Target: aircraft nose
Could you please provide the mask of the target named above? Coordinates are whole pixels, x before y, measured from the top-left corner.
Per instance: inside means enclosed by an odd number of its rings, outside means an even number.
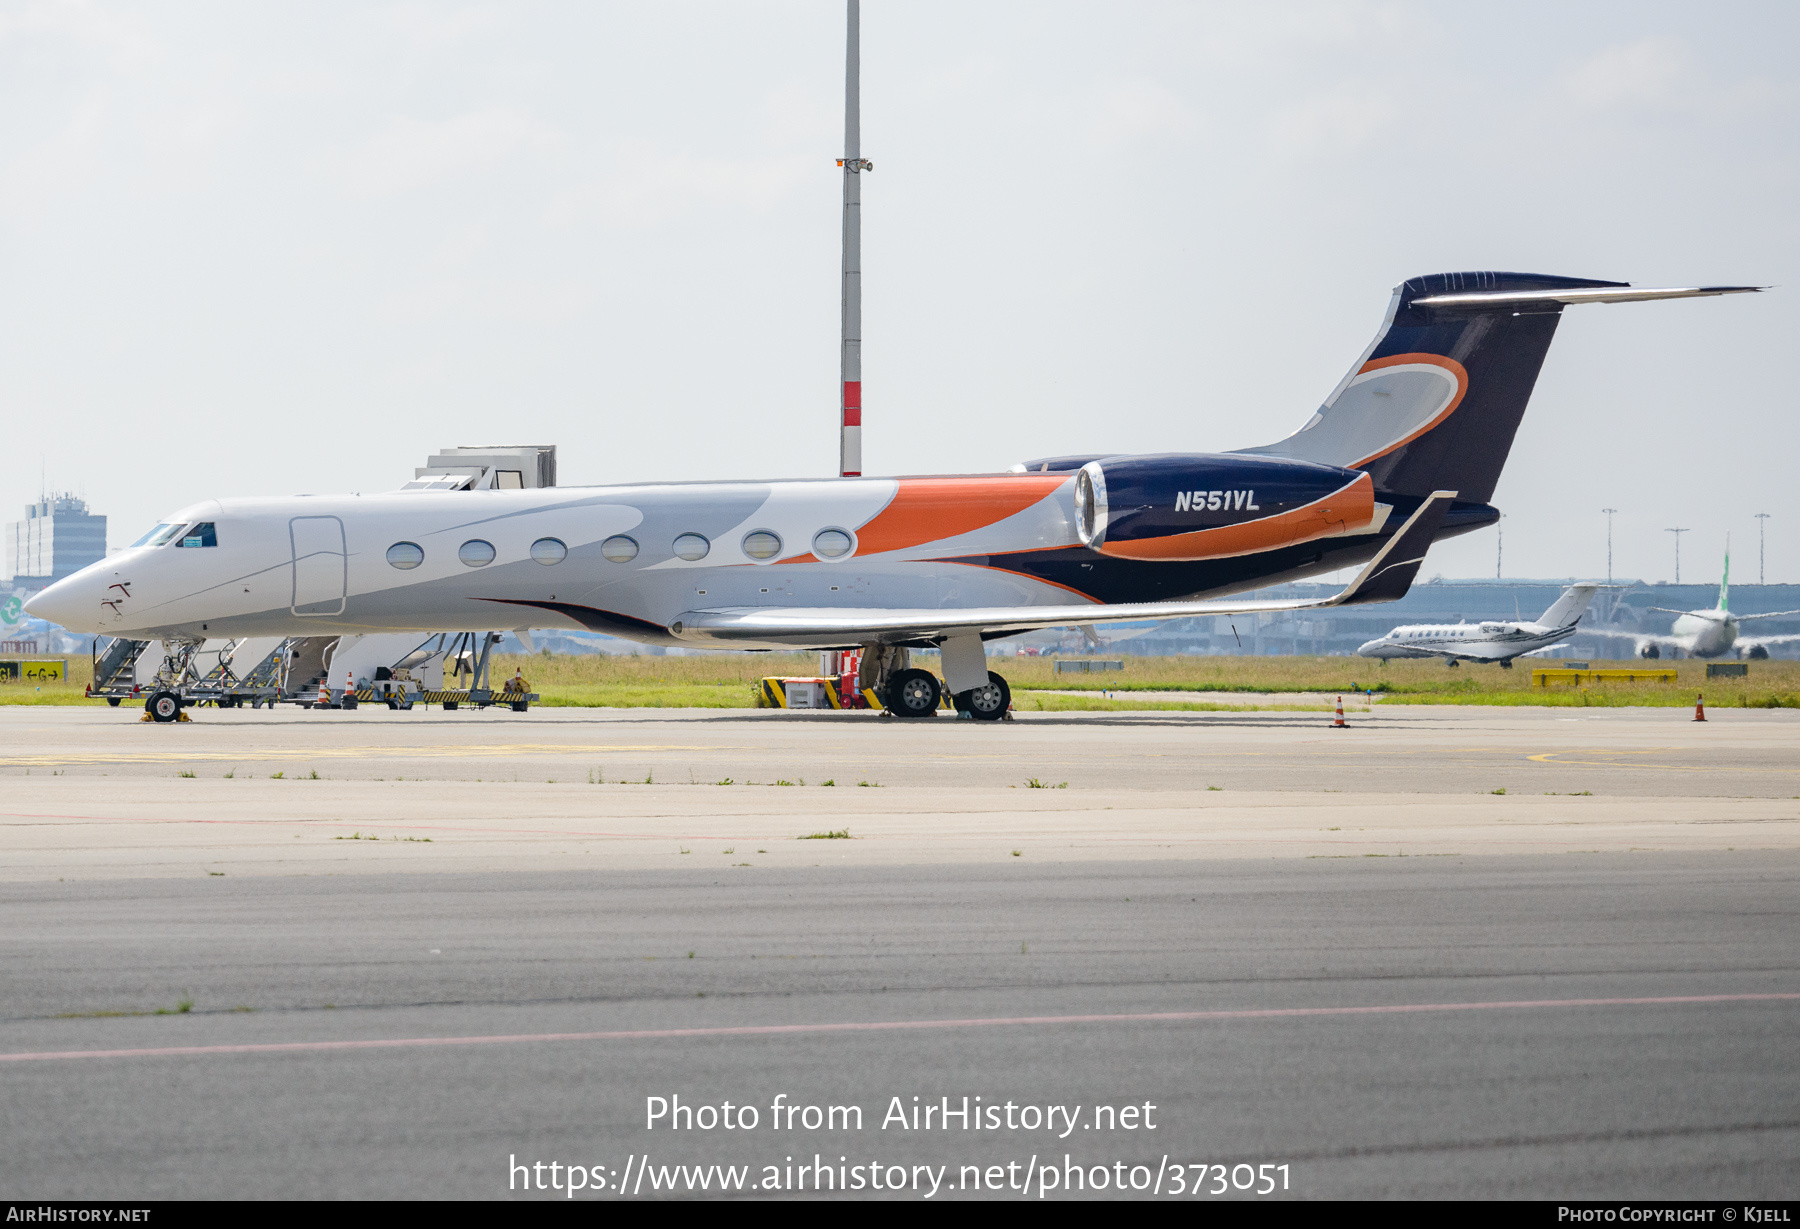
[[[52,584],[26,600],[23,609],[26,614],[73,631],[89,631],[98,625],[98,609],[92,583],[78,574]]]

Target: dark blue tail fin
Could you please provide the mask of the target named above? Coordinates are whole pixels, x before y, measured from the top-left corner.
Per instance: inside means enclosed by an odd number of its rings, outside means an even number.
[[[1505,272],[1442,273],[1411,279],[1396,287],[1386,320],[1374,343],[1307,424],[1283,442],[1244,451],[1303,459],[1370,472],[1378,492],[1422,497],[1435,490],[1454,490],[1462,501],[1485,503],[1491,498],[1565,304],[1543,292],[1626,289],[1627,283]]]

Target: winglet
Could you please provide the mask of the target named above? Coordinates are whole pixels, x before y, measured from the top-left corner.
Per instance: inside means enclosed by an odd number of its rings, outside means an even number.
[[[1332,601],[1330,605],[1348,605],[1392,601],[1405,596],[1423,563],[1425,556],[1457,493],[1453,491],[1434,491],[1420,506],[1347,588]]]

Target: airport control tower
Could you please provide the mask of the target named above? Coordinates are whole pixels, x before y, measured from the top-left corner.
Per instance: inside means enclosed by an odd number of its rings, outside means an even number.
[[[20,589],[35,589],[44,587],[106,557],[106,516],[91,514],[85,501],[65,493],[48,495],[25,508],[25,519],[5,525],[4,555],[0,555],[0,580]]]

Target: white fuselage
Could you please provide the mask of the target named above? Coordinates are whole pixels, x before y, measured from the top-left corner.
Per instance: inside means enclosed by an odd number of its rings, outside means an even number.
[[[671,643],[665,629],[685,611],[768,606],[858,608],[1068,605],[1070,590],[1015,571],[943,561],[944,556],[1077,546],[1069,475],[1006,477],[995,519],[951,523],[928,507],[900,509],[894,479],[794,481],[235,499],[194,504],[163,518],[169,526],[213,525],[213,544],[184,546],[181,539],[122,551],[46,589],[30,601],[31,611],[75,631],[148,639],[313,635],[508,627],[582,628]]]
[[[1683,651],[1694,657],[1705,658],[1722,656],[1733,650],[1739,635],[1738,621],[1727,611],[1712,610],[1691,612],[1676,617],[1671,629],[1670,637],[1679,643]]]

